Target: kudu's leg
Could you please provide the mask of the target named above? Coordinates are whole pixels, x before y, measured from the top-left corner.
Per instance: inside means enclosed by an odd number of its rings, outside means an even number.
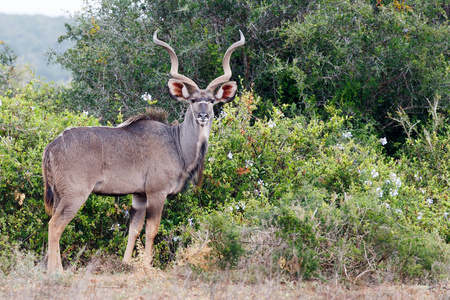
[[[152,257],[152,253],[154,238],[156,237],[160,224],[161,216],[166,197],[165,195],[161,194],[147,194],[146,224],[146,237],[145,254],[151,261]]]
[[[61,235],[64,230],[68,224],[74,217],[82,205],[86,200],[89,194],[81,196],[73,197],[62,197],[49,223],[48,234],[48,254],[47,271],[50,273],[56,271],[62,271],[63,269],[61,260],[60,247],[59,243]]]
[[[128,240],[126,249],[123,260],[124,262],[128,262],[131,260],[132,254],[136,240],[140,233],[142,229],[145,217],[147,200],[144,194],[140,195],[134,194],[132,198],[132,206],[130,212],[130,222]]]

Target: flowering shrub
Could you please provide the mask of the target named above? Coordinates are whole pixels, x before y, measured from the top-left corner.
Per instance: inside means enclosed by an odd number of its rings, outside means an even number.
[[[407,211],[409,211],[412,221],[415,225],[428,230],[439,232],[448,243],[450,240],[449,215],[450,211],[449,192],[448,185],[450,178],[450,172],[448,162],[450,158],[449,152],[450,148],[449,129],[448,120],[442,115],[438,111],[440,96],[437,95],[432,103],[429,103],[429,122],[419,127],[419,123],[413,124],[406,113],[401,110],[397,113],[399,115],[395,119],[401,124],[408,136],[405,146],[402,150],[402,157],[400,167],[405,176],[408,184],[408,195],[403,195],[409,198]],[[401,197],[398,202],[407,200]]]
[[[274,108],[266,120],[257,118],[252,114],[261,99],[250,92],[246,92],[230,105],[224,106],[212,129],[203,187],[195,193],[181,195],[180,200],[184,203],[183,212],[191,212],[184,217],[194,218],[194,223],[200,223],[196,234],[203,232],[203,237],[212,234],[210,242],[221,265],[239,265],[236,261],[251,263],[251,257],[268,255],[273,264],[265,266],[295,277],[300,276],[306,278],[337,273],[353,280],[364,275],[378,276],[389,269],[399,278],[421,277],[427,274],[437,274],[443,270],[436,266],[448,260],[448,248],[441,239],[445,239],[448,226],[445,204],[417,187],[417,169],[412,174],[406,160],[396,161],[383,155],[383,148],[389,141],[352,128],[352,120],[341,116],[340,112],[332,107],[327,108],[330,117],[326,122],[312,117],[309,121],[303,117],[286,118],[280,108]],[[252,242],[263,231],[277,247]],[[168,212],[172,213],[172,205],[169,201]],[[228,222],[216,222],[225,218]]]
[[[354,127],[352,119],[343,117],[340,111],[332,107],[327,108],[328,119],[298,117],[288,118],[282,108],[274,107],[265,120],[253,115],[261,99],[251,91],[245,92],[232,103],[224,106],[212,129],[209,150],[205,165],[203,186],[180,194],[167,200],[155,248],[155,265],[163,266],[175,259],[177,250],[199,242],[208,245],[212,266],[258,271],[260,276],[279,274],[295,279],[338,275],[353,281],[369,276],[380,281],[390,271],[395,279],[433,278],[446,272],[450,250],[444,240],[449,240],[446,160],[448,156],[446,126],[430,126],[435,129],[411,139],[400,161],[385,156],[383,148],[390,141]],[[74,114],[60,111],[51,96],[51,89],[46,90],[46,98],[31,86],[19,94],[0,97],[0,162],[1,168],[0,197],[0,257],[2,269],[8,269],[7,258],[14,245],[45,254],[48,216],[44,214],[42,197],[41,158],[44,146],[67,127],[99,124],[87,113]],[[91,196],[63,234],[61,242],[64,264],[77,258],[78,252],[84,251],[81,260],[87,259],[98,249],[121,256],[125,248],[130,202],[130,197],[103,197]]]

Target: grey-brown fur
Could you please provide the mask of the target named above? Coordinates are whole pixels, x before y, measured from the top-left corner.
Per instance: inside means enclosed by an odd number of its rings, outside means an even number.
[[[179,74],[177,58],[172,48],[157,38],[155,33],[154,42],[168,50],[172,63],[171,78],[168,83],[170,97],[179,101],[187,101],[189,105],[183,122],[176,126],[167,125],[167,114],[160,110],[149,111],[145,114],[131,118],[116,127],[81,127],[67,129],[45,148],[43,156],[43,170],[46,211],[53,216],[49,223],[48,261],[47,268],[49,272],[62,269],[59,242],[62,232],[91,193],[106,195],[117,195],[132,194],[132,210],[128,240],[123,261],[130,261],[136,239],[140,232],[146,218],[146,239],[145,256],[151,258],[153,242],[159,227],[163,206],[167,196],[178,193],[183,187],[187,179],[195,179],[197,174],[201,174],[208,146],[208,141],[214,116],[213,105],[219,102],[229,102],[234,98],[237,86],[235,82],[226,82],[231,75],[229,59],[235,48],[244,44],[244,39],[241,32],[241,40],[230,47],[224,57],[224,67],[225,75],[215,79],[205,90],[200,90],[193,81]],[[215,92],[220,83],[225,83]]]
[[[152,120],[160,122],[167,125],[168,124],[168,120],[169,113],[165,110],[161,108],[157,107],[149,107],[146,109],[146,113],[135,116],[125,121],[117,126],[118,127],[126,127],[133,123],[138,121],[141,120]]]

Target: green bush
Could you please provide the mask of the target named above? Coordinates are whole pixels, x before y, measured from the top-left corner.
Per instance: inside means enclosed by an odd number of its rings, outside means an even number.
[[[377,1],[373,0],[343,1],[277,1],[259,2],[243,0],[211,1],[164,1],[150,4],[134,0],[94,0],[86,2],[86,8],[74,17],[61,41],[68,39],[75,41],[75,46],[64,53],[51,53],[50,58],[72,72],[74,80],[64,98],[66,106],[78,111],[87,110],[106,121],[115,122],[116,114],[119,110],[127,117],[142,110],[147,104],[141,96],[150,92],[162,107],[170,108],[173,119],[181,119],[183,110],[167,97],[164,76],[169,70],[169,60],[166,52],[153,44],[152,35],[156,29],[160,29],[160,37],[171,44],[179,56],[181,73],[191,78],[204,88],[211,79],[222,74],[221,61],[225,49],[237,39],[238,28],[247,36],[246,45],[233,55],[231,62],[233,73],[242,76],[242,86],[249,89],[252,84],[264,100],[258,108],[258,115],[268,115],[272,105],[290,104],[290,109],[283,112],[287,115],[310,114],[316,111],[326,114],[323,109],[328,103],[338,107],[344,114],[356,117],[363,124],[370,122],[391,139],[404,142],[404,135],[386,116],[402,107],[422,120],[426,119],[427,99],[431,99],[438,92],[442,97],[441,105],[447,109],[449,97],[448,80],[450,34],[445,7],[440,0]],[[399,144],[390,143],[387,147],[392,155],[398,148]]]
[[[427,198],[417,186],[413,175],[421,169],[412,169],[407,160],[397,161],[385,157],[383,147],[387,141],[357,128],[352,128],[353,120],[341,116],[343,112],[328,106],[329,121],[322,121],[317,118],[307,119],[303,117],[287,118],[281,110],[275,108],[268,119],[258,119],[252,114],[261,99],[250,92],[245,92],[231,104],[223,107],[223,111],[213,126],[203,186],[199,191],[179,195],[177,203],[184,203],[178,219],[187,226],[191,217],[201,224],[196,231],[210,234],[210,245],[220,258],[236,268],[255,264],[250,257],[262,256],[270,258],[261,263],[265,273],[282,272],[294,278],[328,277],[335,274],[352,281],[369,277],[382,281],[386,275],[403,281],[413,278],[429,279],[447,273],[442,266],[448,263],[449,248],[445,243],[449,225],[446,215],[447,201],[441,197],[438,203],[428,204]],[[169,201],[166,208],[167,215],[175,215],[179,204],[173,204]],[[272,244],[253,243],[263,233]],[[435,185],[432,181],[427,183],[432,189]],[[187,241],[196,237],[184,237]]]
[[[97,120],[84,114],[74,114],[67,111],[63,111],[56,105],[58,101],[54,97],[59,93],[59,89],[33,80],[23,91],[16,94],[9,92],[9,96],[0,96],[0,170],[0,255],[7,255],[16,246],[39,253],[46,253],[47,235],[47,222],[49,218],[45,213],[43,199],[43,188],[41,163],[43,150],[45,146],[66,128],[76,126],[91,126],[99,124]],[[70,224],[64,233],[61,240],[63,257],[66,261],[72,259],[80,249],[87,246],[87,254],[83,257],[90,256],[95,251],[101,248],[118,250],[118,245],[123,246],[127,219],[124,212],[129,206],[129,201],[110,198],[91,197],[77,216]],[[118,223],[123,223],[118,226],[112,226]]]
[[[232,268],[236,266],[239,261],[240,257],[244,254],[244,250],[241,239],[241,232],[239,229],[239,223],[232,219],[234,218],[228,214],[222,214],[216,211],[215,211],[205,217],[204,222],[207,226],[206,230],[209,232],[211,241],[210,244],[213,250],[213,256],[217,259],[218,263],[221,268]]]
[[[404,133],[391,127],[392,123],[386,116],[400,108],[425,120],[426,116],[427,99],[432,99],[436,93],[440,94],[443,100],[441,104],[448,110],[449,91],[448,87],[449,75],[448,70],[449,60],[448,51],[450,44],[448,23],[436,21],[445,14],[439,1],[419,1],[381,1],[384,5],[376,5],[375,1],[319,1],[312,3],[308,12],[296,20],[288,23],[280,30],[285,42],[284,51],[291,54],[288,60],[280,56],[278,67],[274,69],[279,80],[295,82],[289,89],[283,89],[287,99],[281,102],[291,103],[293,97],[304,103],[307,107],[331,104],[343,110],[344,114],[356,116],[364,122],[375,121],[378,128],[383,129],[390,139],[404,137]]]
[[[430,124],[416,131],[407,129],[411,122],[405,114],[396,117],[411,135],[401,160],[387,158],[384,147],[390,140],[381,139],[365,128],[356,127],[355,122],[333,106],[327,106],[328,119],[324,121],[317,117],[286,117],[292,106],[274,107],[267,118],[257,118],[254,113],[263,100],[252,91],[246,91],[233,102],[224,106],[212,129],[209,150],[205,165],[203,186],[180,194],[167,201],[155,247],[155,265],[164,267],[174,259],[180,246],[187,247],[201,237],[211,247],[212,261],[220,267],[253,272],[259,276],[282,276],[290,279],[329,278],[336,275],[351,282],[368,279],[382,281],[388,278],[407,281],[413,279],[435,280],[446,274],[450,253],[445,240],[449,239],[447,172],[446,166],[448,138],[447,127],[435,109],[431,111]],[[34,81],[19,93],[1,97],[0,126],[0,162],[1,168],[0,197],[0,255],[4,272],[11,267],[8,261],[14,247],[19,247],[38,253],[46,253],[47,217],[44,213],[42,197],[41,156],[46,144],[68,127],[98,125],[98,119],[61,110],[58,97],[60,90]],[[121,256],[125,248],[130,197],[119,198],[91,196],[64,232],[61,242],[64,263],[86,262],[98,250]]]

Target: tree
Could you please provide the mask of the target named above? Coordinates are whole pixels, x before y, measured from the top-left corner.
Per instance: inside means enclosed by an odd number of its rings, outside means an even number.
[[[0,92],[8,88],[10,81],[13,76],[15,63],[17,59],[17,54],[6,44],[2,41],[0,41]]]
[[[166,79],[170,66],[170,61],[165,52],[153,46],[152,35],[156,29],[161,29],[160,38],[166,41],[175,49],[180,61],[180,72],[191,78],[201,86],[205,86],[209,81],[222,74],[221,63],[223,55],[230,44],[237,40],[239,29],[243,31],[247,39],[244,51],[239,50],[232,56],[232,67],[235,79],[239,81],[239,75],[244,85],[248,87],[254,82],[258,92],[272,99],[276,99],[278,91],[277,82],[273,77],[271,70],[271,57],[278,51],[282,41],[277,29],[288,20],[293,20],[307,5],[308,1],[279,1],[261,2],[232,0],[226,1],[180,1],[94,0],[86,3],[86,8],[79,14],[75,16],[73,25],[66,25],[67,33],[59,41],[69,39],[76,42],[75,46],[63,53],[52,53],[51,58],[73,72],[73,88],[68,98],[70,106],[78,110],[86,110],[113,122],[119,109],[125,115],[135,114],[147,104],[140,98],[146,91],[159,101],[158,105],[166,106],[173,111],[181,111],[166,95]]]
[[[75,46],[62,54],[53,53],[52,58],[73,72],[74,80],[67,104],[78,110],[86,110],[114,123],[118,110],[126,117],[141,110],[148,104],[140,97],[147,92],[159,101],[158,105],[168,107],[176,119],[183,109],[167,97],[165,86],[170,62],[166,53],[152,44],[152,33],[160,28],[160,38],[170,43],[179,56],[181,72],[203,86],[222,73],[221,62],[225,49],[238,38],[238,29],[242,30],[246,38],[245,48],[236,52],[231,59],[234,78],[247,88],[253,84],[256,92],[263,97],[259,114],[264,114],[271,105],[288,104],[293,114],[303,113],[305,108],[316,108],[325,115],[324,105],[330,104],[338,106],[346,114],[356,116],[365,122],[370,121],[387,135],[393,124],[387,116],[401,107],[407,112],[423,119],[427,116],[428,100],[440,95],[442,108],[449,109],[450,30],[444,3],[438,0],[427,1],[423,0],[398,1],[382,0],[333,1],[329,0],[305,1],[193,0],[175,1],[91,0],[83,12],[75,16],[73,25],[67,25],[67,33],[60,40],[71,39],[77,42]]]
[[[450,91],[450,74],[448,70],[450,62],[450,27],[446,24],[427,17],[432,9],[442,11],[436,1],[420,6],[423,1],[414,1],[415,6],[406,5],[404,1],[384,1],[389,3],[384,5],[378,0],[376,6],[367,1],[340,1],[338,5],[333,1],[321,1],[310,7],[310,11],[300,19],[286,24],[282,31],[284,38],[284,50],[291,53],[288,61],[278,57],[278,68],[275,76],[282,81],[291,81],[296,83],[289,89],[284,88],[282,98],[295,97],[306,105],[320,105],[333,104],[343,109],[348,115],[363,116],[363,120],[374,120],[382,129],[394,122],[387,117],[388,113],[393,113],[401,107],[407,112],[424,119],[427,115],[428,99],[433,99],[437,93],[441,96],[443,107],[449,109]]]

